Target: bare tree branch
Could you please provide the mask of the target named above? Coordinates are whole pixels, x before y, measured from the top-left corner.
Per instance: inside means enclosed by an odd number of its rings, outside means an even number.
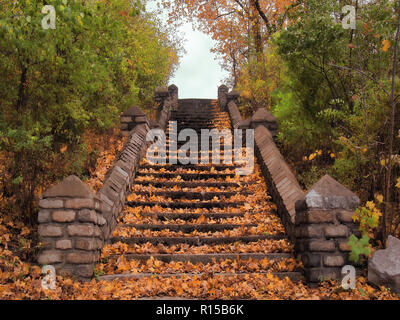
[[[229,12],[217,15],[214,19],[214,20],[218,20],[218,19],[223,17],[226,16],[230,15],[235,13],[235,11],[230,11],[232,12]]]

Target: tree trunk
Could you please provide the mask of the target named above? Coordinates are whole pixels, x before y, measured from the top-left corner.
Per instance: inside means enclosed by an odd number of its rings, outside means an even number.
[[[393,152],[393,146],[395,130],[396,103],[395,98],[395,83],[397,64],[398,47],[399,43],[400,25],[400,1],[397,2],[398,8],[397,30],[396,32],[394,50],[393,59],[392,76],[391,99],[390,129],[389,134],[389,139],[388,162],[388,170],[386,183],[385,202],[385,211],[383,219],[383,242],[385,242],[387,237],[387,229],[386,220],[389,215],[391,199],[391,192],[392,186],[391,177],[393,162],[392,158]]]

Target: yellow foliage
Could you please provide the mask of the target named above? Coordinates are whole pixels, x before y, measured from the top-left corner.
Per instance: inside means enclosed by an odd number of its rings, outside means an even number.
[[[391,44],[389,40],[383,40],[382,43],[382,51],[387,52],[388,50],[391,46]]]

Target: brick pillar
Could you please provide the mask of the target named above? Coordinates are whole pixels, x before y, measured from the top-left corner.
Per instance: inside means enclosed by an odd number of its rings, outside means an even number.
[[[107,223],[101,213],[101,202],[87,186],[77,176],[70,176],[57,185],[44,192],[39,203],[40,210],[38,215],[39,229],[39,236],[43,244],[43,248],[38,257],[38,262],[41,264],[53,265],[58,273],[63,275],[74,276],[80,279],[86,279],[92,277],[94,265],[100,256],[100,251],[103,245],[103,234],[100,227]]]
[[[122,135],[127,136],[131,130],[132,130],[138,125],[144,124],[148,124],[148,122],[147,118],[145,114],[141,109],[136,106],[134,106],[122,113],[121,118],[121,125]]]
[[[239,101],[240,93],[235,90],[233,90],[227,94],[227,103],[228,105],[231,101],[235,102],[236,105],[239,106]]]
[[[167,87],[157,87],[155,91],[155,97],[154,95],[155,101],[160,105],[158,106],[163,107],[166,100],[169,98],[170,94],[170,93]]]
[[[357,234],[358,226],[353,222],[352,217],[359,204],[359,198],[353,193],[328,175],[326,175],[310,189],[303,199],[296,202],[295,232],[296,239],[295,244],[296,253],[300,256],[305,268],[305,274],[308,281],[312,283],[332,279],[340,279],[342,266],[349,264],[348,253],[349,249],[346,244],[349,240],[349,236],[353,233]]]
[[[178,87],[175,85],[173,84],[168,87],[169,94],[171,101],[171,110],[177,110],[178,106]]]
[[[221,85],[218,89],[218,99],[221,111],[226,111],[228,102],[227,95],[229,91],[228,87],[224,85]]]
[[[250,127],[254,129],[261,125],[265,126],[271,133],[274,138],[275,138],[278,132],[278,130],[277,119],[268,111],[264,108],[258,108],[258,110],[256,111],[251,119]]]
[[[171,99],[170,93],[178,95],[176,90],[175,92],[175,88],[171,86],[171,93],[167,87],[160,87],[155,90],[155,100],[158,105],[156,117],[156,121],[160,124],[161,129],[165,131],[171,114],[171,110],[174,106],[174,99]],[[177,108],[177,101],[176,106]]]

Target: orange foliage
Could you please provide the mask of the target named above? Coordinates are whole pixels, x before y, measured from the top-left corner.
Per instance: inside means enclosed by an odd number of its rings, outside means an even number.
[[[253,53],[261,53],[272,32],[284,24],[279,22],[289,6],[297,2],[293,0],[263,0],[259,1],[251,0],[221,0],[211,1],[189,0],[176,0],[172,1],[162,0],[163,7],[169,10],[170,23],[178,23],[182,22],[182,17],[193,23],[202,31],[209,35],[218,42],[212,51],[220,55],[223,60],[222,66],[232,72],[233,77],[237,79],[240,72],[240,66],[251,58]],[[261,17],[256,8],[256,3],[259,3],[261,11],[263,12],[268,20],[268,25]]]

